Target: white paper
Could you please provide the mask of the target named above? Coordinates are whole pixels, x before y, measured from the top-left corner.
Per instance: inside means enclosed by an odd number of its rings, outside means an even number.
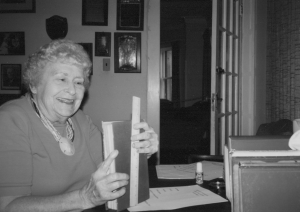
[[[232,152],[232,157],[276,157],[293,156],[300,156],[300,151],[294,150],[254,150],[252,151],[236,151]]]
[[[210,204],[214,203],[227,202],[227,200],[216,194],[212,192],[197,185],[191,186],[170,187],[156,188],[150,188],[150,198],[147,200],[141,203],[136,206],[128,208],[129,211],[139,211],[160,210],[169,210],[186,207],[198,205]]]
[[[196,163],[192,163],[194,164],[173,165],[157,165],[156,167],[157,175],[159,179],[195,179]],[[210,180],[224,176],[223,175],[223,164],[222,162],[202,161],[202,164],[204,176],[204,180]]]

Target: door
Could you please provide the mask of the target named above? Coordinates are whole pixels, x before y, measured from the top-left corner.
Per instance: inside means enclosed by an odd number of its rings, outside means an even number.
[[[210,152],[212,155],[219,154],[223,154],[224,145],[226,144],[229,136],[232,135],[238,135],[239,129],[239,103],[238,99],[239,65],[240,23],[241,16],[240,11],[240,0],[213,0],[212,27],[212,37],[211,82],[211,137]]]

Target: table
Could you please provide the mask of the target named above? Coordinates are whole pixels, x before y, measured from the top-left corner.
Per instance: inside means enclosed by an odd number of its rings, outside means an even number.
[[[149,166],[149,180],[150,188],[161,187],[169,187],[180,186],[195,185],[195,180],[187,179],[189,180],[178,179],[180,180],[163,179],[159,179],[157,178],[155,166]],[[231,212],[231,205],[229,201],[228,202],[218,203],[203,205],[194,206],[176,209],[177,210],[170,210],[173,212],[206,212]],[[203,187],[212,191],[213,192],[218,194],[224,198],[226,198],[225,189],[217,190],[219,189],[213,189],[213,188],[209,186],[209,181],[204,181]],[[84,211],[87,212],[96,212],[105,211],[105,207],[104,206],[100,206],[95,208]],[[159,212],[166,212],[169,210],[159,210],[161,211],[156,211]],[[107,212],[112,212],[115,210],[107,210]],[[123,212],[128,212],[128,210],[124,210]]]

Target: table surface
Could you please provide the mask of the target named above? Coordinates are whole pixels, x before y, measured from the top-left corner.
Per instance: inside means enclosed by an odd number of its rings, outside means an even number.
[[[179,179],[175,180],[171,179],[159,179],[157,178],[155,166],[149,166],[149,180],[150,188],[161,187],[167,187],[182,186],[195,185],[195,180],[193,179],[186,179],[188,180]],[[176,209],[170,211],[183,212],[199,212],[203,211],[208,212],[231,212],[231,205],[229,201],[227,202],[210,204],[194,206]],[[203,185],[200,185],[203,187],[210,190],[215,193],[218,194],[224,198],[226,198],[225,189],[215,189],[208,185],[212,181],[204,181]],[[84,211],[86,212],[96,212],[105,211],[105,207],[103,205],[101,206]],[[107,212],[112,212],[115,210],[107,210]],[[159,210],[162,212],[166,212],[166,210]],[[124,210],[123,212],[128,212],[128,210]]]

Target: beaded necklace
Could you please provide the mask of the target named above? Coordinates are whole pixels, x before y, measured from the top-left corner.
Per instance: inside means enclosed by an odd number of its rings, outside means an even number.
[[[74,135],[73,124],[71,118],[68,118],[66,123],[67,123],[66,129],[67,137],[67,138],[60,135],[60,134],[52,124],[43,114],[39,109],[34,99],[32,98],[31,97],[32,104],[35,110],[36,114],[41,120],[44,125],[51,133],[55,139],[59,144],[61,151],[65,154],[69,156],[74,155],[75,151],[75,148],[73,143]]]

